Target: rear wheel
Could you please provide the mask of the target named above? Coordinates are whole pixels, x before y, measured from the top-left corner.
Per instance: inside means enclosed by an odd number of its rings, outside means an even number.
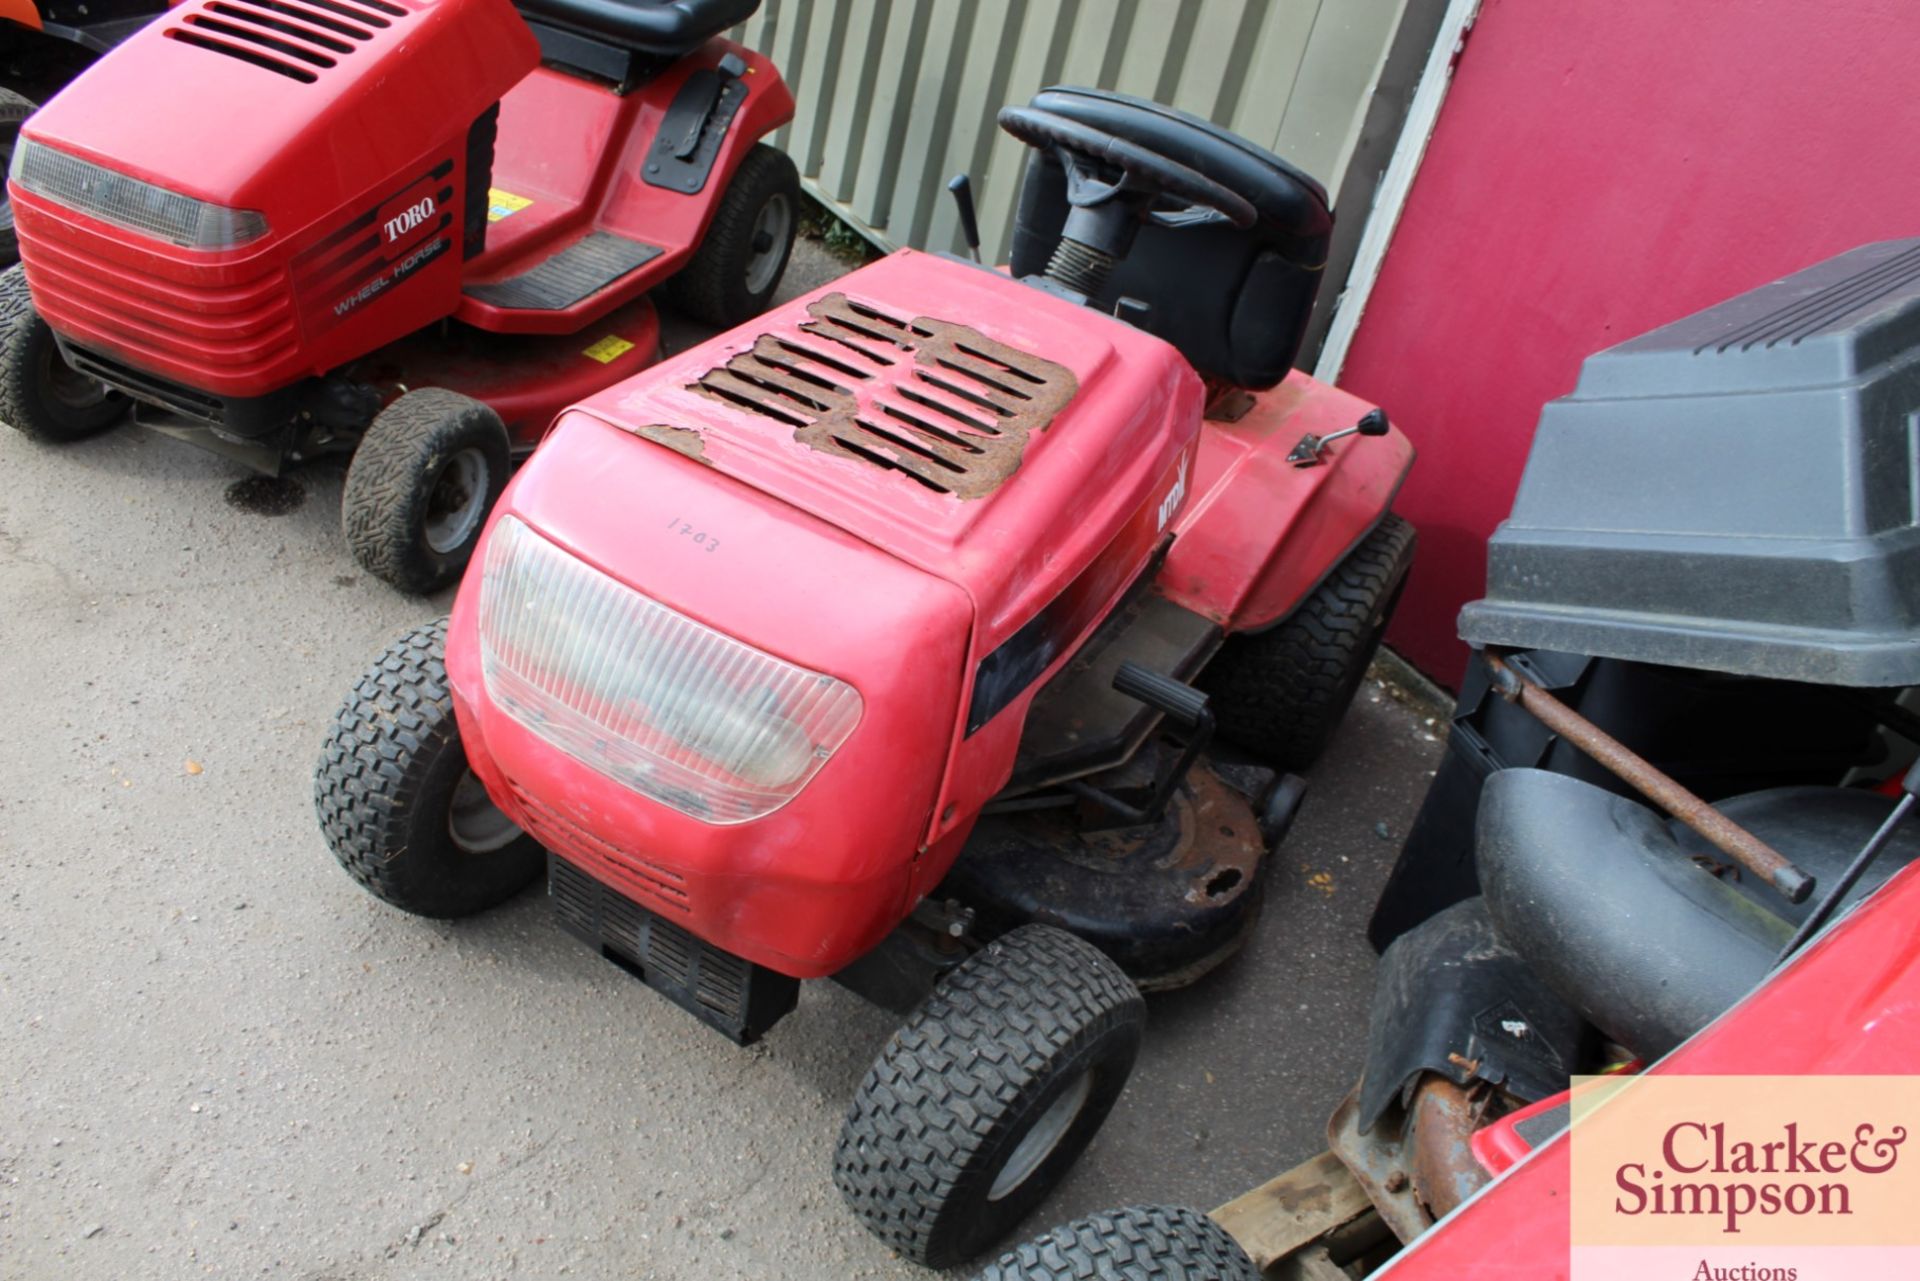
[[[18,141],[22,125],[36,108],[33,102],[10,90],[0,89],[0,175],[4,175],[10,168],[13,152]],[[18,261],[18,252],[13,211],[4,181],[0,177],[0,268]]]
[[[975,1281],[1257,1281],[1261,1274],[1239,1244],[1217,1222],[1194,1210],[1174,1207],[1140,1206],[1088,1216],[1064,1225],[999,1257]]]
[[[666,283],[668,298],[684,313],[724,329],[743,323],[764,311],[776,292],[788,261],[798,224],[800,191],[796,168],[785,154],[767,144],[756,144],[738,167],[703,238],[688,264]]]
[[[1008,1232],[1047,1195],[1090,1142],[1123,1088],[1142,1040],[1145,1004],[1125,972],[1092,945],[1053,926],[1028,925],[1006,934],[945,975],[876,1060],[853,1100],[836,1150],[834,1178],[849,1206],[879,1238],[916,1261],[937,1268],[952,1266],[980,1253]]]
[[[485,404],[446,389],[427,388],[406,392],[377,415],[351,458],[342,499],[342,524],[352,553],[365,569],[403,591],[425,594],[449,585],[461,575],[478,541],[488,513],[506,484],[510,465],[510,440],[501,419]]]
[[[114,425],[125,413],[126,401],[97,380],[80,373],[67,363],[50,328],[32,303],[22,267],[17,264],[0,273],[0,417],[31,439],[47,443],[67,443],[94,435]]]
[[[1378,525],[1284,621],[1265,631],[1231,637],[1201,677],[1200,684],[1210,695],[1219,733],[1283,771],[1306,770],[1319,757],[1350,704],[1380,643],[1412,563],[1416,540],[1414,526],[1389,512]]]
[[[362,677],[337,715],[315,773],[315,804],[325,840],[345,870],[364,888],[391,905],[417,915],[444,918],[467,916],[506,901],[535,879],[544,867],[544,850],[494,805],[466,762],[444,669],[445,618],[399,638]]]

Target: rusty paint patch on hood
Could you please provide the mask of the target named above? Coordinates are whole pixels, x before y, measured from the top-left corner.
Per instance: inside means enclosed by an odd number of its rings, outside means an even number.
[[[700,433],[690,428],[656,424],[629,426],[622,425],[625,429],[703,464],[711,465],[704,452],[704,442]]]
[[[795,439],[820,452],[902,473],[927,488],[965,500],[989,495],[1017,470],[1030,435],[1046,428],[1079,390],[1076,377],[1067,367],[998,342],[967,326],[925,317],[906,320],[837,292],[813,302],[795,337],[763,333],[752,346],[701,377],[689,388],[741,411],[791,426]]]

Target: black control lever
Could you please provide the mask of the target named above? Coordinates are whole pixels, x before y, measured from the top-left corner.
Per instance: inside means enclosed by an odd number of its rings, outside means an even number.
[[[689,161],[697,151],[708,123],[730,84],[746,74],[748,65],[738,55],[729,51],[712,71],[696,71],[689,78],[688,84],[704,81],[700,92],[705,93],[701,105],[672,149],[674,157],[682,161]]]
[[[953,177],[946,186],[956,201],[963,237],[970,253],[976,263],[981,263],[980,247],[981,241],[970,179],[967,174],[963,173]]]
[[[1287,458],[1295,467],[1310,467],[1322,463],[1322,452],[1332,443],[1349,436],[1377,437],[1386,435],[1392,425],[1383,409],[1375,408],[1368,411],[1352,426],[1320,436],[1310,434],[1304,435]]]

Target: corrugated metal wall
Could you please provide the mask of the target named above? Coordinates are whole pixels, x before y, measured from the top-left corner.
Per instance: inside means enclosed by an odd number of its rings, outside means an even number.
[[[796,93],[799,115],[772,140],[791,154],[811,192],[883,246],[961,247],[945,179],[962,170],[972,174],[988,261],[1004,261],[1008,223],[1026,150],[996,128],[995,112],[1053,82],[1090,85],[1135,93],[1206,116],[1279,153],[1338,191],[1371,92],[1407,0],[767,0],[736,36],[775,59]]]

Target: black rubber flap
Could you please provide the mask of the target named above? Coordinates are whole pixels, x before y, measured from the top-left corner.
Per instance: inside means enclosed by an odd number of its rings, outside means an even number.
[[[1488,595],[1461,612],[1460,634],[1472,644],[1545,649],[1853,687],[1920,684],[1920,525],[1920,239],[1859,248],[1589,358],[1574,393],[1545,407],[1512,513],[1488,545]]]
[[[595,230],[522,274],[499,281],[465,287],[466,294],[490,305],[519,310],[565,310],[611,284],[663,253],[662,247]]]
[[[1435,1072],[1463,1086],[1481,1078],[1530,1103],[1567,1089],[1592,1036],[1578,1013],[1543,984],[1530,966],[1497,932],[1481,897],[1461,901],[1398,938],[1382,957],[1370,1018],[1368,1054],[1360,1089],[1360,1131],[1367,1134],[1423,1072]]]

